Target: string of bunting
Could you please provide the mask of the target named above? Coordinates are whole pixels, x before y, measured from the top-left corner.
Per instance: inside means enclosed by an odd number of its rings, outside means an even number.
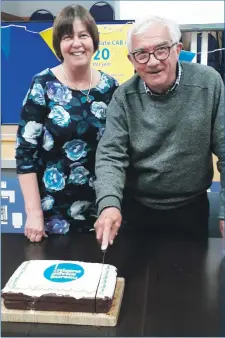
[[[19,25],[12,24],[5,26],[1,26],[1,29],[9,28],[12,27],[21,28],[30,33],[35,34],[39,34],[39,32],[35,32],[27,29],[27,27],[25,26]]]
[[[42,32],[37,32],[29,30],[28,30],[26,26],[11,24],[10,24],[6,26],[1,26],[1,29],[4,29],[12,27],[21,28],[30,33],[35,34],[39,34]],[[133,24],[133,22],[131,21],[122,25],[122,27],[112,30],[111,30],[107,32],[102,32],[99,34],[109,34],[117,31],[121,31],[127,24]],[[220,48],[212,51],[209,51],[207,52],[208,54],[216,52],[225,50],[225,48]],[[202,52],[199,52],[195,54],[202,54]],[[48,27],[47,29],[42,31],[43,32],[49,29]]]

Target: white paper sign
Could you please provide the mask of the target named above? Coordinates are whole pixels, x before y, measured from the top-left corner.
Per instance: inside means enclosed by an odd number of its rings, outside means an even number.
[[[9,202],[11,203],[15,203],[15,191],[7,190],[2,190],[1,193],[2,200],[3,199],[9,198]]]
[[[7,206],[2,205],[1,208],[1,224],[8,224],[8,213]]]
[[[14,228],[21,228],[22,226],[22,213],[12,213],[12,224]]]
[[[1,181],[1,189],[3,189],[7,187],[6,181]]]

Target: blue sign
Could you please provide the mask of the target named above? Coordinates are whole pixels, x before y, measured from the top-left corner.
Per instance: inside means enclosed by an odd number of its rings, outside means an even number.
[[[60,264],[55,264],[47,268],[44,272],[44,277],[50,281],[53,282],[63,283],[66,282],[70,282],[82,277],[84,274],[84,270],[82,266],[72,263],[58,263]]]
[[[194,58],[196,54],[196,53],[191,52],[183,50],[181,50],[179,57],[179,61],[182,61],[191,62]]]

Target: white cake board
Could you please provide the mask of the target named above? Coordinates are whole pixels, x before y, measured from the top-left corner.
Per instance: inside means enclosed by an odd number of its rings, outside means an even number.
[[[116,288],[112,305],[111,310],[107,313],[96,313],[68,312],[46,311],[24,310],[14,310],[5,308],[3,299],[2,298],[1,311],[1,322],[6,322],[37,323],[65,324],[74,325],[104,326],[116,326],[120,310],[125,284],[124,278],[117,278]]]

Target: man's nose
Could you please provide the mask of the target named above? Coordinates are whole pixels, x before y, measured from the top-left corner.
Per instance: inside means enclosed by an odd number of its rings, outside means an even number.
[[[161,62],[155,58],[154,54],[150,54],[149,61],[148,59],[147,66],[152,67],[156,66]]]

